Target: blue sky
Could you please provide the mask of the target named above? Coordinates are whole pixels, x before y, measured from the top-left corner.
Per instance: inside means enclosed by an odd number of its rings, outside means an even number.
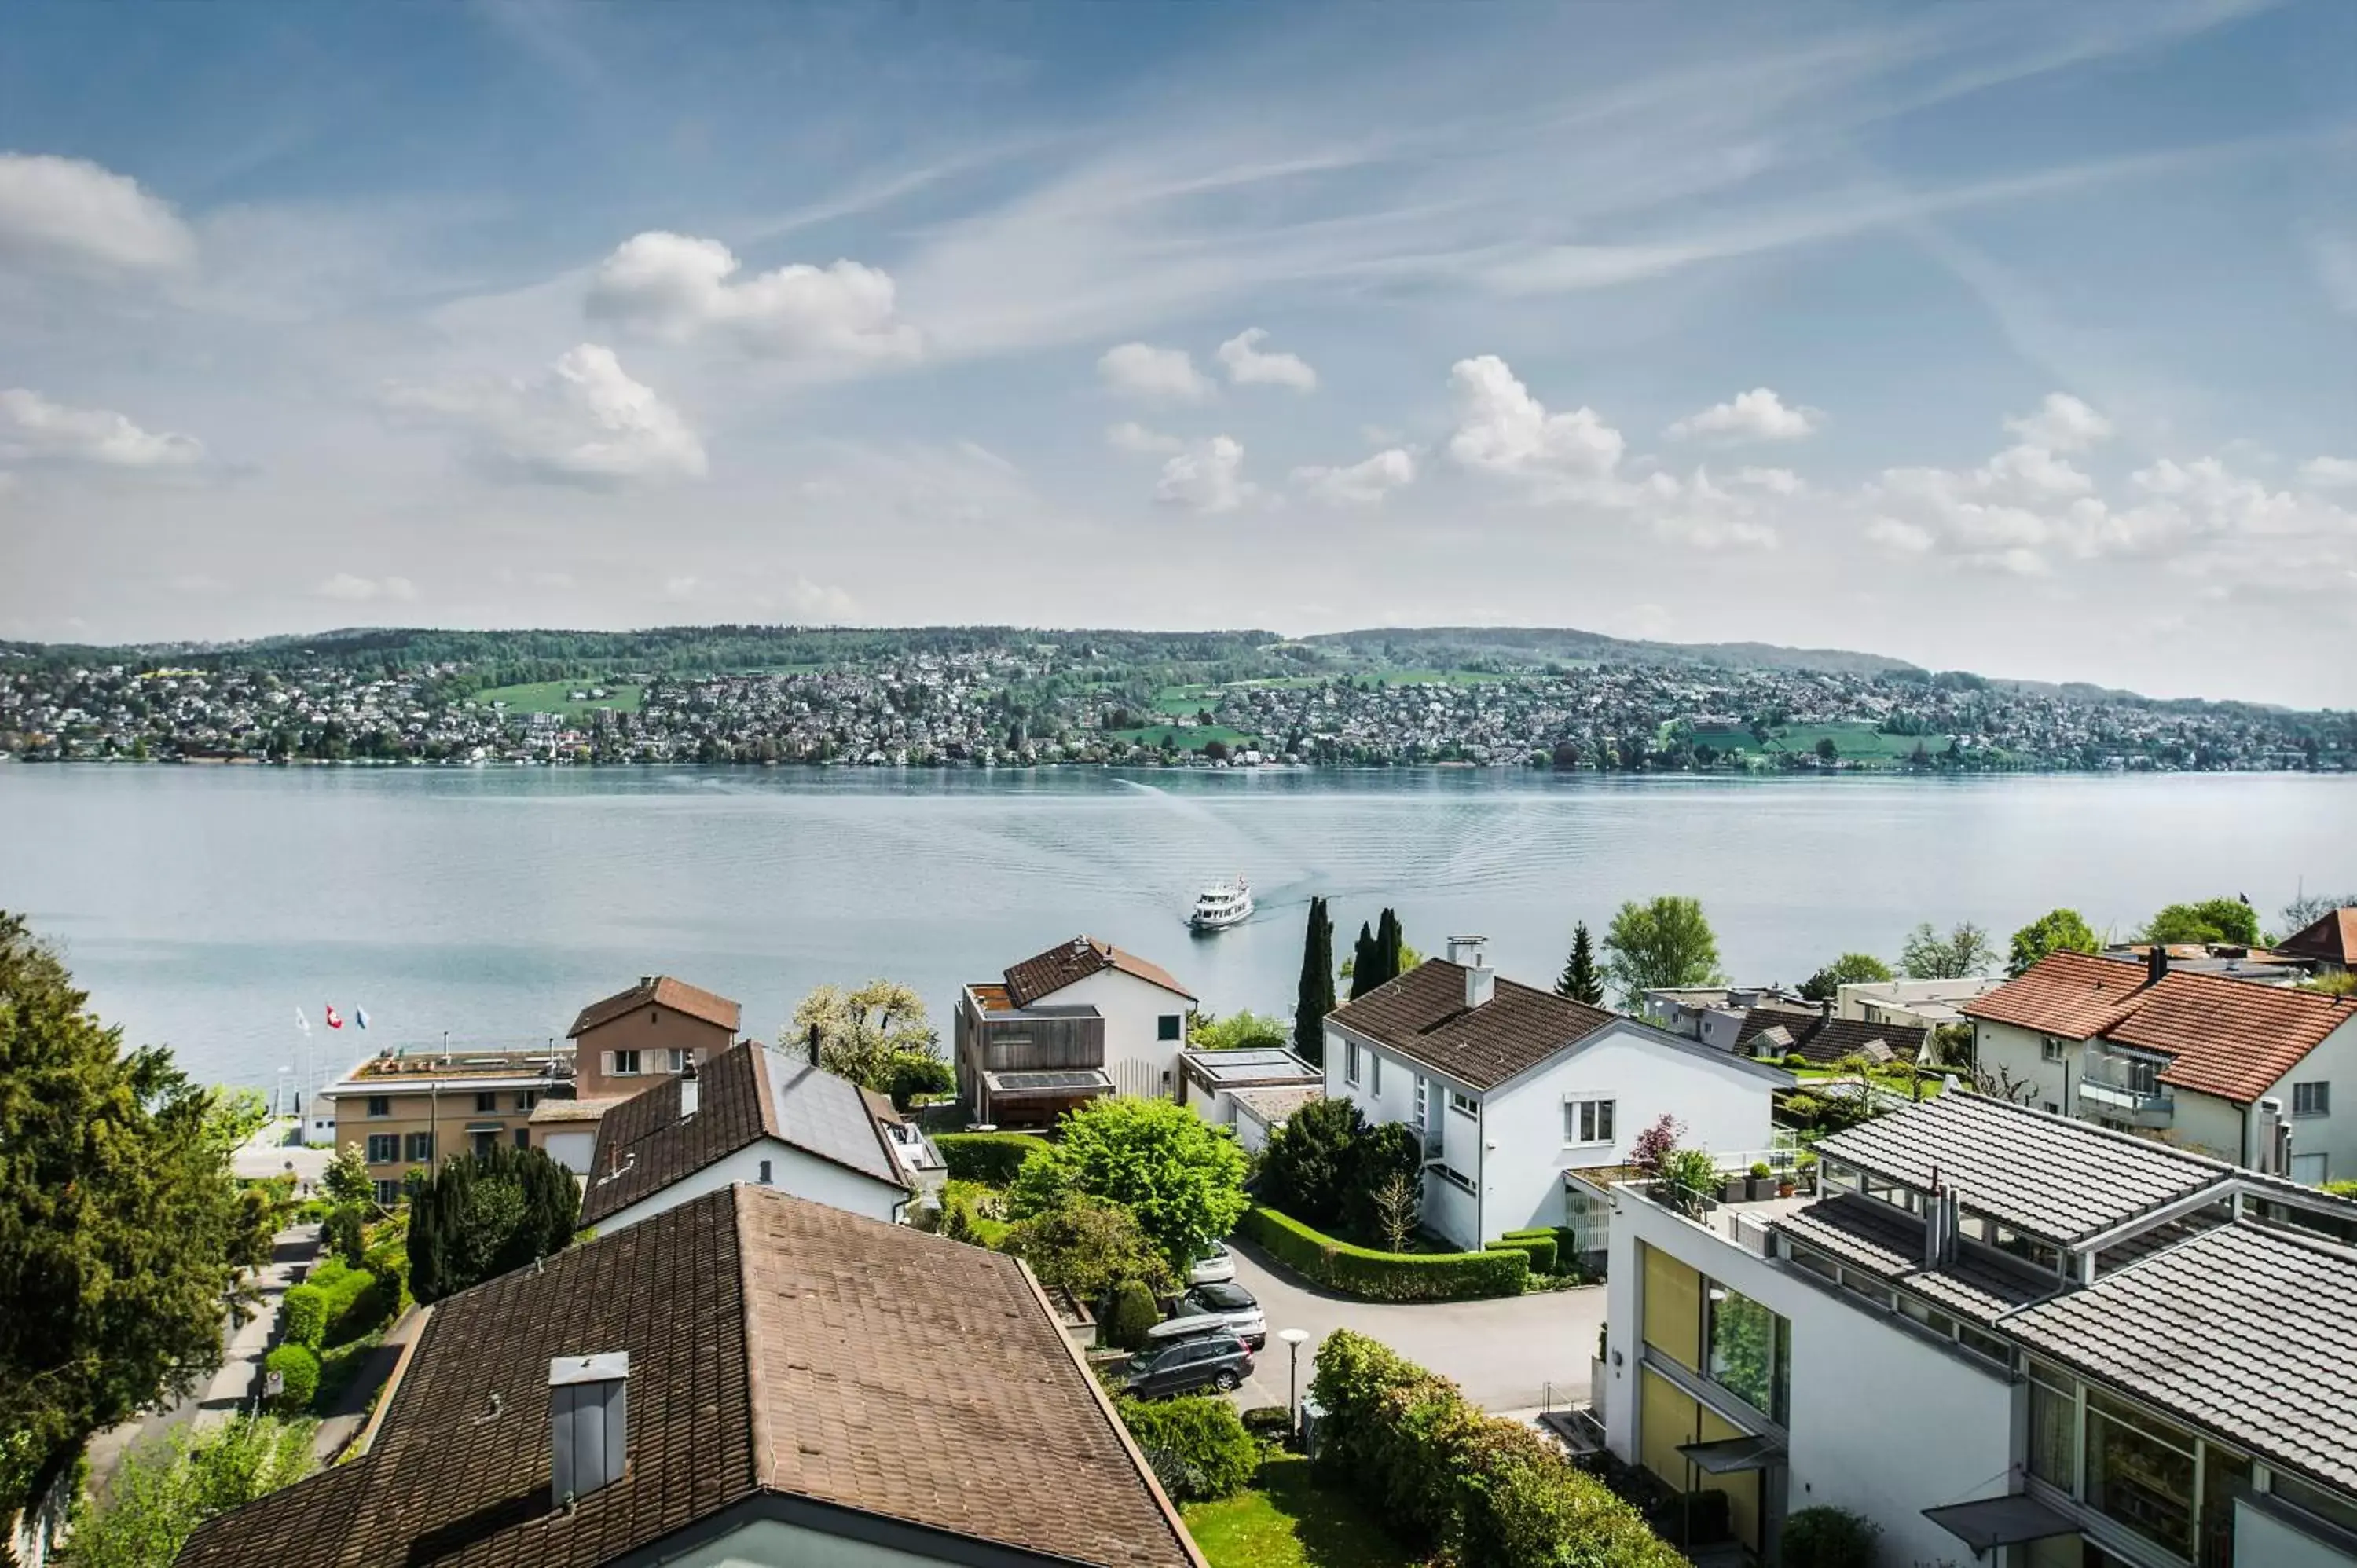
[[[0,57],[0,635],[55,639],[247,636],[355,623],[626,625],[745,619],[1272,627],[1501,622],[1867,648],[1942,667],[2309,703],[2357,703],[2357,6],[2180,0],[2061,5],[503,5],[368,7],[14,5]]]

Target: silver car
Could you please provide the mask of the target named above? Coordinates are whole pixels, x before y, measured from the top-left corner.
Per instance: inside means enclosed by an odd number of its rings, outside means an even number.
[[[1213,1283],[1192,1287],[1178,1299],[1171,1317],[1148,1331],[1149,1343],[1190,1337],[1203,1333],[1214,1326],[1224,1327],[1254,1351],[1265,1347],[1267,1334],[1265,1312],[1250,1292],[1232,1283]]]
[[[1211,1251],[1192,1266],[1188,1277],[1189,1286],[1232,1282],[1237,1274],[1233,1255],[1224,1244],[1214,1243]]]

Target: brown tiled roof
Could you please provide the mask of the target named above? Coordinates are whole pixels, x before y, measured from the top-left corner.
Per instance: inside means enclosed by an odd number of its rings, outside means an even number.
[[[1784,1027],[1792,1042],[1788,1048],[1813,1062],[1832,1064],[1861,1052],[1871,1041],[1881,1040],[1900,1060],[1912,1060],[1921,1049],[1926,1032],[1921,1027],[1830,1017],[1821,1012],[1763,1006],[1751,1009],[1738,1027],[1736,1050],[1748,1055],[1756,1037],[1772,1027]]]
[[[2160,1082],[2248,1104],[2266,1093],[2332,1032],[2357,1017],[2357,999],[2330,997],[2312,992],[2196,973],[2172,973],[2142,995],[2131,1014],[2104,1031],[2106,1040],[2169,1055],[2173,1060],[2159,1073]]]
[[[1173,976],[1158,966],[1084,933],[1006,969],[1003,976],[1009,998],[1017,1008],[1028,1007],[1049,994],[1108,969],[1117,970],[1192,1001],[1193,997]]]
[[[566,1037],[574,1038],[642,1006],[656,1004],[723,1027],[734,1034],[740,1027],[742,1012],[738,1003],[667,976],[655,976],[650,981],[596,1002],[582,1010]]]
[[[2021,975],[2004,985],[1963,1004],[1959,1010],[1969,1018],[2000,1023],[2077,1040],[2093,1037],[2127,1014],[2138,993],[2151,983],[2146,965],[2083,953],[2058,951],[2047,955]]]
[[[1465,1006],[1463,967],[1442,960],[1429,960],[1337,1009],[1329,1017],[1369,1039],[1478,1089],[1486,1089],[1513,1077],[1616,1020],[1614,1014],[1499,978],[1491,1000],[1474,1010]]]
[[[586,1178],[581,1223],[592,1226],[767,1136],[878,1181],[904,1186],[867,1103],[855,1085],[747,1041],[699,1065],[697,1115],[682,1121],[680,1079],[667,1078],[617,1106],[600,1121],[592,1166]],[[808,1114],[782,1114],[781,1099],[790,1110],[805,1101]]]
[[[2357,967],[2357,906],[2334,910],[2276,945],[2276,952],[2301,959],[2325,961],[2344,967]]]
[[[602,1565],[764,1497],[808,1499],[886,1520],[1107,1568],[1202,1568],[1202,1561],[1028,1274],[1014,1259],[759,1188],[716,1192],[438,1304],[371,1453],[205,1524],[179,1556],[185,1568],[270,1563],[285,1568],[425,1568],[434,1565]],[[547,1369],[552,1358],[619,1352],[630,1355],[628,1467],[621,1479],[558,1511],[551,1508]]]

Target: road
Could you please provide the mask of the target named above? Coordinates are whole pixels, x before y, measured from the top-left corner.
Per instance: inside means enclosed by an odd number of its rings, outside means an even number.
[[[1248,1244],[1232,1240],[1239,1283],[1260,1301],[1267,1316],[1270,1340],[1256,1357],[1256,1373],[1241,1393],[1246,1406],[1286,1403],[1289,1355],[1277,1335],[1286,1328],[1306,1328],[1311,1337],[1301,1347],[1300,1381],[1306,1390],[1316,1348],[1333,1329],[1348,1328],[1377,1339],[1407,1359],[1458,1381],[1469,1399],[1491,1413],[1518,1415],[1585,1399],[1605,1307],[1602,1286],[1470,1302],[1412,1305],[1365,1303],[1329,1294],[1285,1272]]]

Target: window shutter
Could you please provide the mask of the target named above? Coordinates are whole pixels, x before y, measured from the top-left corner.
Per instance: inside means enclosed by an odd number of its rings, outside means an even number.
[[[615,1053],[609,1050],[601,1053],[601,1070],[604,1076],[612,1077],[615,1071]]]

